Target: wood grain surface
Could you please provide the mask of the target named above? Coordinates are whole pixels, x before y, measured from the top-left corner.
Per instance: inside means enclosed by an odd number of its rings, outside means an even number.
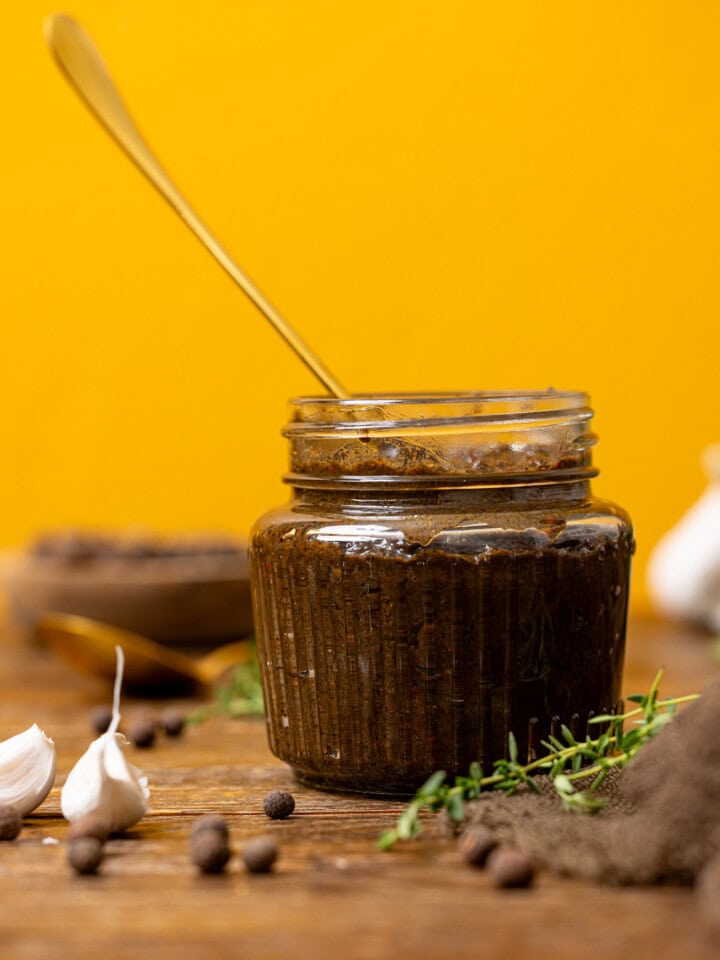
[[[59,777],[47,802],[28,820],[18,841],[0,844],[0,958],[214,958],[386,958],[483,957],[512,960],[625,957],[706,960],[720,956],[720,935],[701,924],[690,888],[611,889],[540,874],[532,891],[497,892],[483,873],[461,864],[453,843],[431,822],[421,839],[387,854],[374,849],[377,833],[392,823],[402,807],[396,802],[319,793],[295,785],[287,768],[268,753],[263,720],[208,720],[176,740],[161,738],[153,749],[129,751],[133,760],[148,774],[152,793],[152,812],[125,837],[110,840],[100,876],[76,877],[66,865],[66,824],[60,816],[59,791],[66,774],[92,738],[88,716],[92,706],[109,698],[105,685],[76,675],[50,655],[28,646],[6,629],[0,643],[0,737],[5,738],[37,721],[57,743]],[[644,691],[659,665],[667,667],[664,695],[691,693],[717,672],[708,638],[662,624],[635,622],[631,625],[625,692]],[[188,858],[188,832],[195,815],[218,810],[229,817],[235,851],[251,836],[271,834],[282,850],[275,873],[267,876],[247,876],[234,856],[224,877],[198,876]],[[268,821],[260,804],[267,791],[278,786],[293,789],[297,811],[288,821]],[[126,700],[124,719],[144,704]],[[42,844],[49,836],[59,844]]]

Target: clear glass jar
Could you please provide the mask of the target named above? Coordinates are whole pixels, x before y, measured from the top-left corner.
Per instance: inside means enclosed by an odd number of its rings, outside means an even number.
[[[612,710],[620,694],[633,537],[629,518],[618,506],[592,498],[591,412],[586,394],[552,392],[365,397],[346,400],[307,398],[293,400],[291,421],[284,431],[290,444],[291,503],[260,518],[253,531],[251,549],[253,604],[271,748],[306,783],[320,788],[378,793],[410,793],[437,769],[460,775],[476,760],[488,771],[493,760],[506,756],[509,731],[514,732],[522,756],[535,757],[541,742],[563,722],[581,736],[592,713]]]

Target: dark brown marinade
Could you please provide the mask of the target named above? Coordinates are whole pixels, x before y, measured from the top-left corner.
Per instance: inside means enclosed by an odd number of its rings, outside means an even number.
[[[589,522],[552,537],[516,516],[517,527],[460,547],[440,535],[425,546],[404,541],[401,546],[322,541],[316,537],[320,524],[306,524],[303,517],[257,529],[253,544],[255,611],[272,750],[293,767],[299,778],[320,787],[378,793],[411,792],[436,768],[462,775],[476,759],[488,772],[493,760],[506,756],[508,731],[515,733],[522,758],[542,749],[539,742],[563,723],[584,737],[588,716],[611,709],[620,696],[632,535],[622,513],[613,511],[620,521],[611,531]]]
[[[557,470],[580,469],[590,464],[589,452],[569,449],[563,445],[525,444],[518,447],[508,444],[495,444],[490,448],[459,445],[454,448],[438,448],[435,452],[427,441],[421,444],[395,438],[357,437],[344,443],[324,447],[315,440],[306,441],[296,440],[292,446],[290,468],[292,472],[316,477],[365,476],[436,476],[440,475],[473,476],[516,474],[549,473]]]

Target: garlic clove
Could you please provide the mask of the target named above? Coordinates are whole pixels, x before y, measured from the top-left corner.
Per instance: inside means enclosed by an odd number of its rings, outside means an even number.
[[[90,814],[98,816],[106,823],[110,832],[123,831],[136,823],[145,815],[149,793],[146,779],[137,768],[127,763],[120,746],[126,742],[120,734],[108,733],[94,741],[69,774],[61,794],[61,808],[64,817],[71,822]]]
[[[0,804],[8,804],[14,806],[23,817],[36,809],[45,799],[53,786],[56,770],[56,755],[54,742],[34,723],[26,730],[0,743]]]
[[[119,705],[119,694],[122,677],[123,660],[121,648],[116,647],[118,662],[113,709],[113,719],[108,731],[92,742],[85,753],[77,762],[68,776],[61,794],[61,807],[63,816],[71,822],[90,814],[97,816],[106,823],[110,832],[123,831],[136,823],[146,814],[149,795],[147,780],[139,769],[128,763],[122,751],[122,746],[127,742],[124,737],[116,732],[120,720]]]
[[[713,445],[705,451],[703,461],[710,483],[700,498],[661,539],[655,547],[649,560],[647,575],[650,595],[659,612],[668,616],[708,626],[712,629],[718,629],[718,609],[720,605],[720,445]]]

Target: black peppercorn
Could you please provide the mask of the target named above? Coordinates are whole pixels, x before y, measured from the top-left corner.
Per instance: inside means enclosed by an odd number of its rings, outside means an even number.
[[[181,711],[174,709],[168,709],[162,714],[161,724],[165,734],[170,737],[178,737],[183,732],[185,724],[185,716]]]
[[[241,856],[247,870],[252,873],[265,873],[270,871],[278,856],[278,850],[275,841],[269,837],[258,837],[248,842],[242,851]]]
[[[190,849],[191,861],[205,873],[219,873],[223,871],[230,858],[230,850],[226,840],[216,831],[211,828],[200,832],[191,837]]]
[[[0,805],[0,841],[10,841],[15,839],[20,833],[22,826],[22,817],[19,811],[13,805]]]
[[[484,866],[489,855],[497,846],[497,840],[488,828],[480,826],[466,829],[460,837],[458,844],[460,855],[469,864],[480,867]]]
[[[152,746],[155,740],[155,725],[151,719],[147,717],[139,717],[134,719],[128,730],[128,737],[136,748],[148,748]]]
[[[92,874],[96,872],[103,858],[103,845],[96,837],[84,836],[75,839],[70,842],[68,848],[68,860],[73,869],[80,874]]]
[[[107,840],[110,832],[108,823],[105,819],[96,814],[87,814],[72,823],[68,831],[68,840],[71,841],[84,837],[92,837],[103,843]]]
[[[532,882],[534,874],[534,868],[530,859],[523,853],[515,849],[506,847],[498,847],[488,858],[487,867],[495,886],[503,888],[519,888],[529,886]]]
[[[219,814],[207,814],[196,819],[193,824],[191,830],[191,839],[207,830],[218,834],[227,843],[229,836],[229,830],[227,822],[224,817]]]
[[[288,817],[293,813],[295,806],[295,801],[293,797],[289,792],[282,790],[274,790],[267,794],[263,801],[263,808],[266,815],[272,819],[284,819]]]
[[[100,705],[91,710],[90,720],[92,728],[99,734],[105,733],[108,729],[112,720],[112,711],[110,707],[104,705]]]

